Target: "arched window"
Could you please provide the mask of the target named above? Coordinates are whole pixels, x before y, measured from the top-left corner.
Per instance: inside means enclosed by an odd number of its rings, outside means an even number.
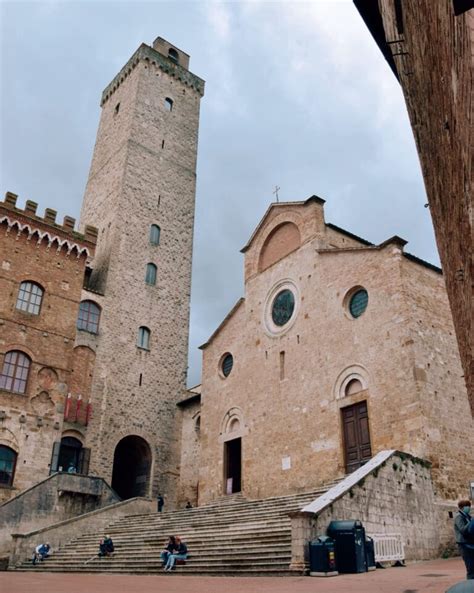
[[[168,52],[168,57],[176,63],[179,63],[179,55],[177,51],[175,49],[171,48],[170,48]]]
[[[14,393],[18,393],[22,394],[26,392],[26,389],[31,361],[29,357],[20,351],[13,350],[6,353],[4,359],[2,370],[0,377],[0,388]]]
[[[166,110],[171,112],[173,107],[173,100],[167,97],[164,102],[165,108]]]
[[[345,394],[346,396],[354,394],[359,392],[363,390],[363,386],[360,380],[355,378],[349,381],[345,388]]]
[[[151,285],[155,285],[156,283],[157,269],[156,265],[152,263],[148,263],[146,267],[146,276],[145,280],[146,284]]]
[[[40,312],[44,291],[38,284],[28,281],[20,283],[20,286],[16,304],[16,308],[19,310],[36,315]]]
[[[8,447],[0,444],[0,485],[9,487],[13,485],[14,474],[16,465],[17,455],[15,451]]]
[[[160,241],[160,236],[161,230],[159,226],[155,224],[152,224],[150,228],[150,244],[155,245],[159,245]]]
[[[87,300],[80,303],[79,312],[77,322],[77,328],[97,335],[99,329],[100,309],[98,305],[92,301]]]
[[[142,325],[139,329],[138,334],[137,346],[142,349],[149,350],[150,335],[150,331],[147,327],[143,326]]]

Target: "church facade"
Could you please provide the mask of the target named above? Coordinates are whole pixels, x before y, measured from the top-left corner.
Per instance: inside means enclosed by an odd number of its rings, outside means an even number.
[[[303,491],[336,480],[353,471],[382,449],[398,449],[431,462],[436,491],[441,498],[454,500],[465,490],[474,472],[474,463],[467,452],[474,448],[474,425],[469,406],[450,311],[441,270],[403,251],[406,242],[396,236],[376,246],[324,221],[324,200],[314,196],[304,202],[272,204],[243,250],[245,259],[245,293],[204,346],[200,411],[195,397],[190,399],[191,417],[199,418],[200,445],[198,465],[198,491],[200,504],[239,490],[250,499]]]

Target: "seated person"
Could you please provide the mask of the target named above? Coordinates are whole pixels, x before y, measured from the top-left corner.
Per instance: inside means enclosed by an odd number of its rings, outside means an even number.
[[[35,565],[38,561],[42,561],[50,555],[51,555],[51,548],[49,543],[45,543],[38,545],[35,549],[32,560],[33,565]]]
[[[103,557],[103,556],[107,556],[108,557],[112,555],[114,551],[114,545],[112,539],[107,535],[105,535],[103,539],[100,540],[99,547],[99,551],[98,556]]]
[[[162,567],[166,565],[170,554],[172,553],[176,546],[175,536],[171,535],[170,535],[166,544],[160,555],[162,564]]]
[[[180,537],[176,536],[175,539],[175,546],[172,552],[169,556],[166,564],[164,570],[169,571],[173,570],[176,560],[186,560],[188,552],[186,544],[182,541]]]

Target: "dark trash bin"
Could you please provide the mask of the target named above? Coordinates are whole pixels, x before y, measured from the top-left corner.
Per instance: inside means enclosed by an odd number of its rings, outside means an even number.
[[[327,536],[322,535],[309,543],[310,576],[334,576],[338,574],[336,568],[335,545],[334,540]]]
[[[366,558],[367,570],[370,571],[376,570],[375,551],[374,541],[372,537],[366,536],[365,543],[365,550]]]
[[[361,522],[356,520],[344,520],[342,521],[331,521],[327,530],[327,535],[335,540],[336,566],[339,573],[359,573],[367,571],[367,566],[365,540],[366,541],[365,530]]]

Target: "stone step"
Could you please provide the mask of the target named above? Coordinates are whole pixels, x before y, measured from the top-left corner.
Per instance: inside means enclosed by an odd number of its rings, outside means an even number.
[[[291,523],[288,513],[304,506],[327,491],[321,488],[315,491],[257,501],[246,500],[242,495],[227,497],[200,507],[162,513],[137,514],[123,517],[113,522],[101,532],[80,534],[62,549],[55,551],[52,557],[36,566],[26,561],[19,569],[58,572],[83,572],[125,574],[157,574],[162,572],[160,553],[170,533],[179,534],[187,544],[190,552],[186,565],[177,567],[176,574],[222,575],[273,575],[294,574],[289,571],[291,556]],[[97,558],[99,539],[105,532],[113,538],[116,551],[112,558]]]

